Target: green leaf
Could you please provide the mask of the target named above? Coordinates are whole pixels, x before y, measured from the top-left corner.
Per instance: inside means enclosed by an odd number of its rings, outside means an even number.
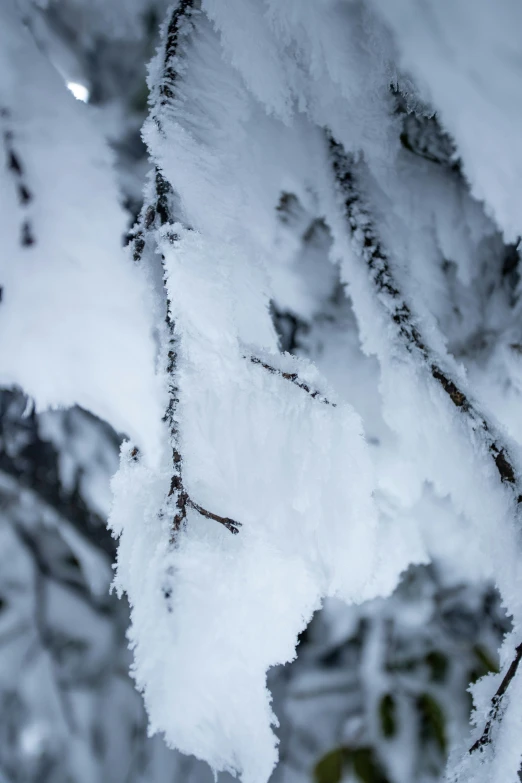
[[[388,780],[384,774],[372,748],[367,747],[355,750],[350,754],[355,774],[362,783],[388,783]]]
[[[444,654],[436,650],[434,650],[427,654],[425,660],[430,670],[430,679],[435,682],[443,682],[446,676],[448,668],[448,659]]]
[[[423,693],[417,699],[416,704],[420,719],[420,731],[421,739],[426,742],[431,740],[437,744],[441,752],[445,755],[447,744],[444,714],[438,702],[429,693]]]
[[[315,766],[313,774],[315,783],[340,783],[343,775],[344,749],[342,748],[336,748],[330,751],[319,760]]]
[[[473,652],[478,661],[482,666],[484,670],[484,675],[491,672],[498,673],[499,669],[497,662],[491,657],[486,649],[480,645],[475,645],[473,648]]]

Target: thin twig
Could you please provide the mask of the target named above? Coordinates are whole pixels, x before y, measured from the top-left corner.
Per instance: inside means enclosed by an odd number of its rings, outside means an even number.
[[[202,516],[220,523],[228,529],[233,534],[237,534],[242,524],[230,518],[220,516],[208,511],[193,501],[189,498],[187,498],[187,503]]]
[[[497,719],[502,699],[504,696],[510,683],[514,678],[518,669],[522,656],[522,642],[516,649],[515,656],[510,665],[495,694],[492,699],[492,706],[489,718],[486,723],[482,734],[472,746],[469,750],[470,755],[491,742],[491,733],[493,722]]]
[[[255,364],[260,366],[272,374],[276,374],[289,381],[309,394],[314,399],[326,405],[337,407],[337,404],[330,401],[318,391],[313,389],[306,383],[300,379],[297,373],[292,373],[283,371],[272,366],[257,357],[250,356],[250,361]]]

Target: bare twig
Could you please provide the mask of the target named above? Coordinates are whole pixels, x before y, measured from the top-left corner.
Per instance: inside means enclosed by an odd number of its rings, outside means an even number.
[[[272,374],[276,374],[307,392],[312,398],[326,405],[337,407],[336,403],[331,402],[318,391],[313,389],[306,383],[300,379],[297,373],[291,373],[275,368],[257,357],[250,356],[250,361],[255,364],[260,366]]]
[[[189,498],[187,498],[187,503],[201,515],[207,518],[218,522],[224,526],[233,534],[238,534],[241,523],[227,517],[222,517],[206,510],[193,501]]]

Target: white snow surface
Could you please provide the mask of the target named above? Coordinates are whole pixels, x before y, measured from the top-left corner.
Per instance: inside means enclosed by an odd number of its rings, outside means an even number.
[[[20,203],[17,177],[9,170],[0,178],[0,230],[3,244],[0,266],[2,305],[0,309],[0,382],[5,386],[18,385],[34,399],[39,410],[78,403],[133,437],[153,460],[158,451],[162,399],[155,373],[156,348],[153,337],[152,301],[146,276],[134,267],[122,245],[127,219],[119,201],[109,151],[87,108],[74,99],[57,72],[31,39],[12,0],[5,0],[0,13],[0,120],[2,134],[8,133],[31,198],[26,204]],[[22,226],[28,220],[34,244],[21,245]]]
[[[413,0],[370,0],[372,4],[389,24],[395,38],[401,66],[413,75],[424,97],[436,107],[445,126],[455,138],[473,194],[484,203],[511,242],[520,236],[521,216],[522,146],[519,130],[522,117],[520,99],[522,68],[519,34],[522,24],[522,9],[517,0],[499,0],[493,3],[483,0],[471,4],[465,0],[417,3]]]

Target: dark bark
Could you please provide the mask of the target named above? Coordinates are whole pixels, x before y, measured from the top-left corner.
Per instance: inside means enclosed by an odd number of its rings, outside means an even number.
[[[297,373],[292,373],[277,369],[257,357],[251,356],[250,360],[252,363],[260,366],[271,374],[276,374],[292,383],[309,394],[312,398],[324,404],[336,407],[336,403],[331,402],[318,391],[313,389],[306,383],[300,379]]]
[[[492,706],[489,718],[486,723],[482,734],[472,746],[469,750],[470,754],[482,748],[491,742],[491,733],[493,724],[498,719],[501,703],[509,685],[516,675],[522,656],[522,643],[516,649],[515,656],[501,682],[492,700]]]

